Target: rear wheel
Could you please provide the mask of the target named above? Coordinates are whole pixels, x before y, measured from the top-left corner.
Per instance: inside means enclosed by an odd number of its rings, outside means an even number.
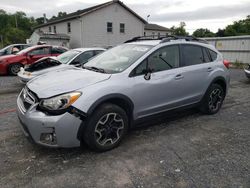
[[[17,75],[18,71],[19,72],[21,67],[23,67],[23,65],[19,63],[15,63],[10,65],[9,64],[8,71],[10,75]]]
[[[85,143],[92,149],[98,151],[107,151],[112,149],[118,146],[124,137],[127,132],[128,128],[128,118],[126,113],[123,109],[116,105],[112,104],[103,104],[90,116],[88,121],[86,122],[85,129],[83,133],[83,138]]]
[[[222,87],[218,84],[212,84],[207,91],[202,101],[202,103],[200,109],[203,113],[208,114],[213,114],[217,113],[220,109],[223,103],[225,97],[225,93]]]

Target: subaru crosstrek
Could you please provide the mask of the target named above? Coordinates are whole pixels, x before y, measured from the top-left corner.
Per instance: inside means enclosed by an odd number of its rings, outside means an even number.
[[[66,70],[60,70],[42,75],[31,80],[21,92],[17,100],[19,118],[25,135],[38,144],[50,147],[76,147],[84,143],[92,149],[99,151],[106,151],[118,146],[129,129],[147,117],[175,109],[195,105],[203,112],[207,114],[215,114],[220,110],[229,86],[230,77],[228,69],[229,64],[215,48],[193,37],[176,37],[172,36],[159,40],[136,38],[111,49],[92,59],[81,68],[73,67]]]

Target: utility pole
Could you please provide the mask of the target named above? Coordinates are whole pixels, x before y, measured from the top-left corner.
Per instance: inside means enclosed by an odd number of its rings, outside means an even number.
[[[17,17],[15,13],[15,20],[16,28],[18,28]]]
[[[151,15],[147,15],[147,23],[148,21],[148,20],[150,16]]]
[[[3,41],[3,37],[4,36],[0,35],[1,41],[1,48],[5,47],[4,46]]]

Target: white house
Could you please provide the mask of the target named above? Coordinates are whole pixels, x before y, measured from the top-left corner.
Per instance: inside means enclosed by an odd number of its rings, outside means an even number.
[[[102,4],[81,10],[66,15],[66,16],[52,20],[36,27],[34,32],[52,33],[56,33],[65,34],[70,36],[70,40],[69,45],[70,48],[85,47],[90,47],[99,46],[104,47],[113,46],[121,43],[136,36],[144,36],[144,27],[147,22],[132,10],[120,1],[118,0],[114,0]]]
[[[145,36],[156,36],[154,37],[160,36],[164,36],[171,35],[172,32],[171,29],[169,29],[165,27],[155,24],[149,24],[149,23],[145,25],[144,37]]]

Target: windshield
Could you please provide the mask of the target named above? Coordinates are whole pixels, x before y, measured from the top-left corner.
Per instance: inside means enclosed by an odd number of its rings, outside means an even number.
[[[69,50],[71,51],[68,51],[58,56],[57,57],[56,59],[61,62],[61,63],[66,64],[79,54],[82,52],[74,50],[73,50]]]
[[[118,73],[123,71],[129,67],[131,65],[143,55],[150,49],[152,48],[152,46],[142,45],[128,44],[124,44],[110,49],[94,58],[84,65],[85,68],[90,68],[99,69],[106,73]]]

